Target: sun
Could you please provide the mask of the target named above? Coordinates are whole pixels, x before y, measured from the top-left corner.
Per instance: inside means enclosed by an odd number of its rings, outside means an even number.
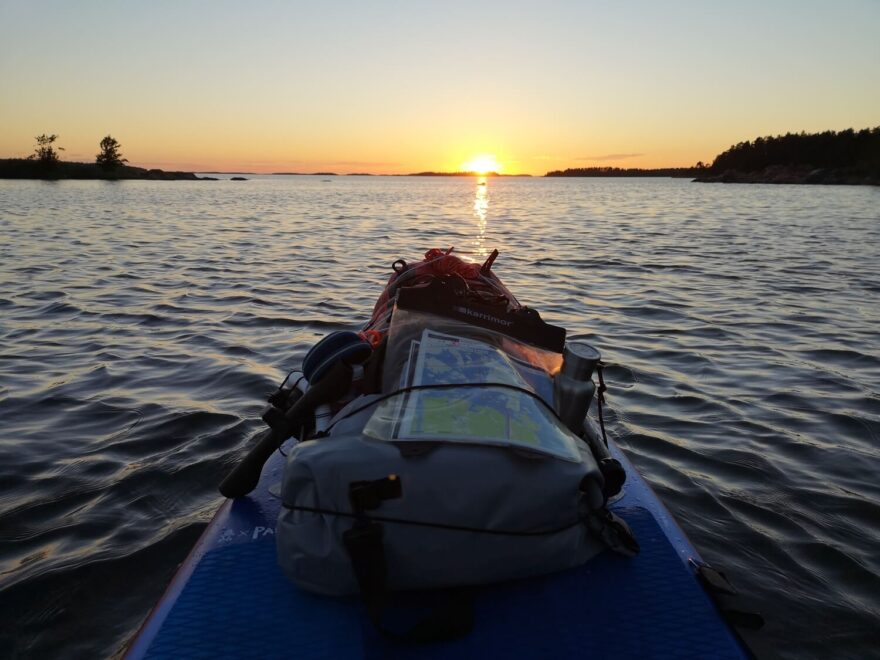
[[[483,154],[474,157],[470,160],[462,165],[462,170],[468,172],[473,172],[477,174],[484,175],[493,172],[497,173],[501,171],[502,167],[498,162],[493,154]]]

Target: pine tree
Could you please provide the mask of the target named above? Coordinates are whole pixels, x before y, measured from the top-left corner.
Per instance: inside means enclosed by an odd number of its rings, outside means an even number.
[[[129,160],[122,158],[120,150],[121,146],[117,140],[108,134],[100,143],[100,152],[96,157],[96,163],[101,167],[105,169],[112,169],[118,167]]]

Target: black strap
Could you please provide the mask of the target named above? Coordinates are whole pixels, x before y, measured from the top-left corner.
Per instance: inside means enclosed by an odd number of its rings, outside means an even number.
[[[603,412],[603,405],[605,401],[604,395],[607,390],[607,387],[604,381],[603,370],[604,365],[602,362],[598,362],[596,368],[599,385],[597,389],[597,394],[596,398],[597,402],[597,413],[602,436],[603,443],[608,447],[608,442],[604,423]]]
[[[365,511],[379,506],[382,500],[400,497],[402,493],[400,481],[394,474],[385,479],[351,483],[349,495],[358,517],[352,528],[343,533],[343,539],[370,621],[383,636],[400,641],[423,643],[454,640],[469,634],[473,628],[473,606],[469,593],[464,590],[447,591],[445,600],[428,615],[405,631],[399,632],[390,629],[384,624],[382,615],[387,603],[387,561],[382,541],[383,532],[380,524],[366,517]]]
[[[371,521],[359,521],[343,534],[343,542],[351,560],[353,571],[366,604],[371,620],[378,625],[378,615],[383,603],[387,573],[386,560],[382,543],[382,529],[379,524]]]
[[[387,350],[388,340],[386,336],[364,364],[364,377],[362,383],[362,394],[377,394],[381,392],[382,388],[382,378],[384,367],[385,357]]]
[[[434,528],[439,529],[500,536],[527,537],[547,536],[561,533],[584,523],[583,519],[579,518],[558,527],[540,530],[513,530],[491,529],[427,521],[400,518],[376,515],[370,515],[369,520],[377,522]],[[318,507],[302,506],[283,502],[281,506],[290,510],[358,519],[363,518],[361,514]]]
[[[548,324],[542,320],[536,311],[519,308],[508,310],[505,306],[486,305],[487,300],[472,300],[466,296],[462,296],[451,279],[436,278],[431,280],[423,287],[412,287],[399,289],[396,302],[398,309],[424,312],[460,321],[470,325],[488,329],[543,349],[559,353],[563,352],[566,332],[564,328]],[[500,298],[494,302],[502,302]]]
[[[585,519],[588,528],[594,537],[602,541],[606,547],[618,554],[629,557],[639,554],[640,546],[628,524],[621,518],[607,509],[602,509],[591,512]]]

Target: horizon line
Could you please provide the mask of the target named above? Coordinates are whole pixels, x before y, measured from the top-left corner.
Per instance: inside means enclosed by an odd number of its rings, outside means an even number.
[[[641,167],[630,167],[608,164],[580,167],[549,168],[541,174],[535,174],[526,172],[508,173],[492,171],[484,172],[461,170],[424,170],[412,172],[369,172],[365,171],[339,172],[326,170],[310,171],[256,171],[244,169],[210,169],[192,168],[182,169],[163,163],[163,167],[158,167],[127,162],[124,166],[145,169],[208,175],[217,174],[264,176],[382,176],[405,177],[486,177],[513,178],[542,178],[553,172],[561,172],[569,170],[609,169],[638,170],[647,172],[671,170],[683,170],[694,169],[695,165],[681,166]],[[93,165],[95,161],[69,160],[60,160],[57,162],[86,165]],[[31,160],[26,156],[14,156],[0,159],[1,160]]]

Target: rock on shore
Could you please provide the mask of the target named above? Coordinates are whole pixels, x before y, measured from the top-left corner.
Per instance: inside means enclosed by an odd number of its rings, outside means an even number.
[[[795,184],[846,185],[880,185],[880,175],[868,171],[853,169],[815,169],[808,166],[782,166],[774,165],[759,171],[747,172],[728,170],[720,174],[697,177],[693,181],[708,183],[750,183]]]

